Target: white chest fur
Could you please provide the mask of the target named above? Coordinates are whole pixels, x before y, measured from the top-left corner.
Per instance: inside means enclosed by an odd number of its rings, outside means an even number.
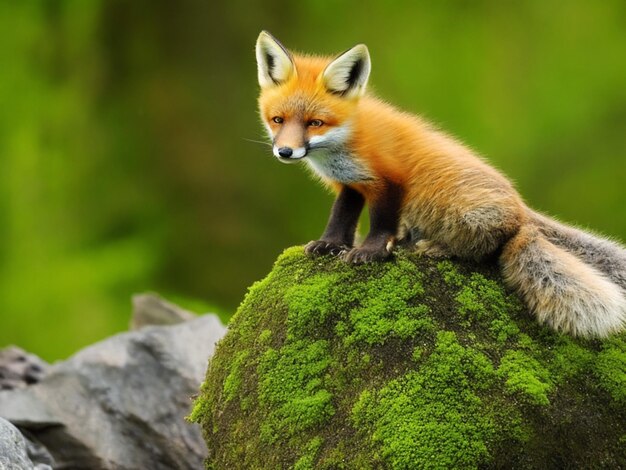
[[[322,178],[346,184],[360,182],[372,179],[372,175],[369,169],[350,154],[344,150],[339,148],[331,149],[317,149],[310,152],[306,159],[311,169]]]
[[[346,145],[349,139],[351,132],[350,124],[347,123],[342,126],[337,127],[322,135],[311,137],[309,144],[310,149],[306,160],[313,171],[323,179],[335,181],[346,184],[359,182],[367,180],[371,180],[373,176],[369,168],[357,159],[347,150]]]

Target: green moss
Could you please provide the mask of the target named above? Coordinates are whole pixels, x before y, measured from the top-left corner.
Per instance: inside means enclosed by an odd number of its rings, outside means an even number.
[[[250,350],[244,350],[237,353],[230,365],[230,371],[224,381],[223,388],[226,401],[229,401],[239,394],[242,381],[243,367],[244,363],[250,355]]]
[[[354,306],[349,312],[349,331],[344,333],[347,344],[363,342],[369,345],[382,344],[386,341],[393,338],[407,339],[418,334],[423,334],[434,330],[435,325],[430,316],[430,307],[416,302],[424,293],[424,288],[420,281],[423,276],[419,271],[415,269],[415,265],[405,260],[399,260],[397,264],[386,263],[379,276],[352,285],[349,294],[350,304]]]
[[[450,260],[438,262],[399,251],[392,262],[353,266],[331,257],[308,259],[299,247],[284,251],[267,277],[251,287],[214,356],[190,419],[201,423],[209,448],[209,468],[269,468],[370,469],[389,468],[541,468],[547,462],[560,462],[581,469],[601,460],[609,467],[626,467],[626,452],[620,438],[626,434],[626,352],[624,335],[602,342],[571,339],[540,326],[502,286],[493,267],[465,264]]]
[[[263,329],[265,330],[262,330],[258,337],[258,343],[261,345],[268,345],[272,337],[272,331],[268,329]]]
[[[424,349],[420,347],[415,347],[413,350],[411,357],[412,357],[413,361],[417,362],[423,357],[424,353]]]
[[[346,337],[347,344],[361,341],[370,345],[381,344],[393,337],[404,339],[410,338],[418,333],[426,333],[434,330],[435,326],[432,320],[426,316],[429,312],[429,307],[421,306],[396,310],[397,314],[394,319],[386,314],[390,311],[387,305],[383,302],[370,302],[363,307],[352,311],[350,318],[353,329],[352,333]]]
[[[593,366],[594,356],[593,352],[576,343],[573,339],[567,336],[561,336],[554,342],[556,343],[550,350],[552,354],[543,354],[549,359],[546,364],[549,369],[552,382],[557,384],[583,374],[587,374]],[[536,353],[538,346],[535,345],[533,349]]]
[[[370,452],[361,446],[355,447],[344,441],[340,441],[337,445],[324,454],[322,459],[318,462],[315,468],[322,470],[350,470],[354,469],[365,470],[372,470],[375,468],[380,468],[380,460],[379,456]]]
[[[501,284],[492,281],[477,273],[472,273],[464,282],[462,287],[455,298],[459,305],[458,312],[466,321],[465,326],[475,323],[484,325],[492,335],[499,343],[503,343],[509,339],[515,337],[519,332],[519,328],[510,316],[520,310],[520,305],[518,300],[512,296],[506,294]]]
[[[508,351],[502,359],[498,372],[505,380],[506,387],[509,392],[517,395],[522,399],[532,404],[541,405],[549,405],[548,393],[552,390],[553,386],[550,377],[551,373],[535,359],[521,351]]]
[[[322,274],[311,277],[303,282],[293,286],[285,292],[284,299],[289,309],[287,334],[295,338],[305,335],[309,332],[319,329],[336,309],[336,305],[333,300],[337,293],[337,287],[341,278],[338,274]]]
[[[420,280],[423,276],[409,260],[400,259],[397,263],[387,263],[380,266],[378,275],[374,278],[367,276],[371,270],[371,266],[348,267],[344,264],[334,266],[337,270],[330,272],[326,271],[312,276],[286,290],[284,298],[289,310],[288,323],[288,334],[296,338],[318,330],[334,315],[336,323],[335,330],[349,344],[363,342],[370,345],[381,344],[393,338],[407,339],[417,334],[432,331],[435,326],[429,314],[431,309],[427,306],[416,302],[425,292]],[[367,278],[366,283],[360,280],[358,274],[365,274]]]
[[[315,437],[309,441],[306,447],[304,455],[297,460],[293,468],[295,470],[313,470],[317,454],[323,442],[323,439],[319,437]]]
[[[381,445],[383,459],[389,463],[391,468],[430,468],[473,467],[489,458],[488,446],[496,437],[496,424],[488,402],[481,400],[481,391],[490,386],[497,377],[489,360],[479,352],[461,346],[453,332],[439,332],[434,350],[418,372],[412,371],[400,378],[391,381],[380,390],[362,392],[352,411],[356,427]]]
[[[465,276],[460,273],[452,262],[448,260],[445,260],[437,263],[437,268],[446,283],[454,287],[460,287],[464,284],[465,280]]]
[[[320,340],[312,343],[298,341],[286,345],[279,350],[269,349],[262,356],[258,367],[259,387],[259,405],[269,410],[261,427],[261,437],[268,442],[273,442],[281,437],[287,437],[324,422],[335,412],[331,401],[332,395],[324,386],[324,374],[331,362],[327,341]]]
[[[502,345],[508,341],[515,340],[520,333],[520,329],[515,318],[523,309],[519,299],[506,291],[501,283],[486,277],[482,273],[472,272],[466,275],[460,272],[451,261],[447,260],[438,263],[437,268],[441,274],[445,283],[453,288],[458,288],[455,298],[457,305],[457,310],[463,320],[462,325],[467,329],[474,325],[478,326],[496,340],[497,344]]]
[[[505,343],[508,340],[517,336],[520,331],[518,326],[514,323],[507,319],[495,318],[490,322],[489,330],[498,343],[501,344]]]
[[[199,394],[198,398],[194,401],[192,409],[187,419],[190,422],[201,422],[205,416],[212,411],[211,406],[211,400],[202,393],[206,391],[206,384],[204,380],[200,386],[201,394]]]
[[[613,338],[605,343],[602,350],[598,355],[596,364],[596,368],[600,383],[611,395],[615,401],[626,406],[626,341],[622,338]]]

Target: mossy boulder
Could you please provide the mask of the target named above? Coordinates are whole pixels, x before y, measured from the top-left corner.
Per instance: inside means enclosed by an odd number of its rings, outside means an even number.
[[[209,450],[207,468],[322,469],[503,468],[626,468],[626,335],[600,341],[574,339],[537,325],[515,296],[505,290],[494,266],[428,259],[400,251],[391,262],[355,266],[327,257],[308,259],[299,246],[283,253],[270,274],[251,288],[212,359],[191,418],[201,424]]]

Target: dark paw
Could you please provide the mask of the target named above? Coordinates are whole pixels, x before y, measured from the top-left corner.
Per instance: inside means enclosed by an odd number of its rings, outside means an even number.
[[[348,251],[349,247],[321,240],[317,241],[312,241],[308,243],[305,247],[305,254],[312,256],[318,256],[327,255],[338,256]]]
[[[361,247],[359,248],[354,248],[343,255],[342,257],[345,262],[355,264],[359,264],[383,261],[389,259],[393,254],[385,247],[380,248],[376,247]]]

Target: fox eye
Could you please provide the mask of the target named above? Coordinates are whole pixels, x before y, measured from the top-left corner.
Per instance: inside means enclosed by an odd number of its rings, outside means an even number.
[[[276,116],[272,118],[272,121],[275,123],[280,124],[284,122],[284,120],[283,118],[279,116]]]
[[[313,119],[308,122],[307,125],[311,127],[320,127],[324,124],[322,120],[317,119]]]

